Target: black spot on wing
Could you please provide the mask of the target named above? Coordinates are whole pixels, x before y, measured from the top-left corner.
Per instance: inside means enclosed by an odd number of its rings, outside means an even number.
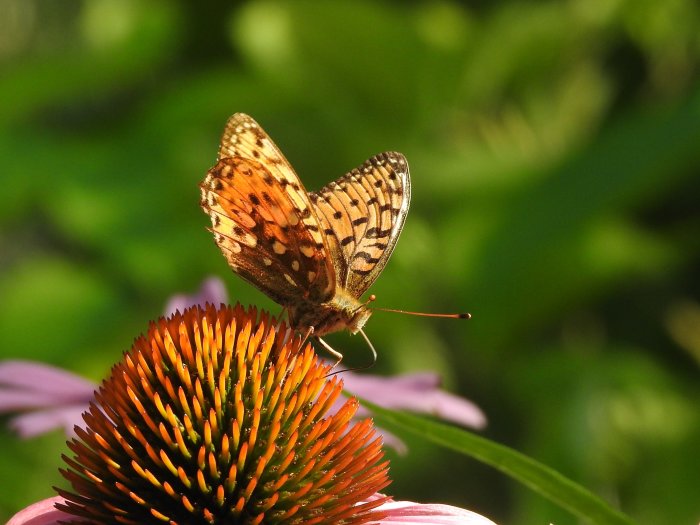
[[[371,254],[370,254],[366,252],[362,251],[355,254],[354,255],[353,259],[364,259],[367,263],[372,264],[376,264],[379,260],[379,258],[372,257]]]
[[[367,238],[381,238],[388,237],[391,233],[391,228],[385,229],[381,229],[376,227],[372,227],[367,230],[365,234]]]

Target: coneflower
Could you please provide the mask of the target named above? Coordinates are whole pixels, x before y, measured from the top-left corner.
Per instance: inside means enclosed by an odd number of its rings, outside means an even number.
[[[342,381],[328,378],[329,366],[318,360],[310,345],[306,344],[285,325],[250,307],[192,308],[152,324],[145,336],[139,337],[101,386],[84,417],[85,428],[76,428],[77,437],[68,443],[74,457],[64,457],[68,467],[61,472],[72,485],[72,491],[57,489],[66,502],[56,507],[83,522],[102,524],[312,524],[316,523],[355,524],[381,521],[383,513],[375,509],[387,501],[374,495],[389,484],[386,461],[371,421],[350,422],[359,404],[351,398],[334,414],[327,412],[341,393]]]

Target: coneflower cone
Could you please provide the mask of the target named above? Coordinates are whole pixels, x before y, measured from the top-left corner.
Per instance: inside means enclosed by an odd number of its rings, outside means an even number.
[[[61,471],[74,491],[56,489],[68,501],[61,509],[75,515],[80,522],[108,524],[352,524],[379,521],[383,516],[373,509],[386,499],[369,497],[388,485],[387,462],[383,461],[381,443],[369,420],[350,423],[358,403],[351,399],[335,414],[327,412],[342,390],[342,382],[327,378],[329,367],[318,360],[310,344],[306,344],[285,325],[252,308],[235,307],[195,307],[151,324],[147,334],[138,338],[96,393],[96,400],[83,417],[86,424],[68,444],[75,457],[63,457],[69,467]]]

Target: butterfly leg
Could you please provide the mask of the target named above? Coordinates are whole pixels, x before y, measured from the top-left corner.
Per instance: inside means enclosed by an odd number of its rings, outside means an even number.
[[[283,321],[283,317],[287,316],[286,317],[287,321],[288,324],[289,315],[286,307],[283,307],[281,311],[279,316],[277,318],[277,329],[279,330],[282,325]]]
[[[289,322],[291,318],[290,316],[289,309],[285,306],[283,306],[280,315],[280,320],[284,314],[284,317],[285,315],[288,322]]]
[[[314,327],[312,326],[310,326],[305,333],[301,342],[300,346],[303,346],[309,338],[314,332]]]
[[[331,369],[335,368],[341,362],[343,358],[343,354],[339,352],[334,349],[320,337],[316,338],[326,350],[332,355],[337,358],[337,360]]]

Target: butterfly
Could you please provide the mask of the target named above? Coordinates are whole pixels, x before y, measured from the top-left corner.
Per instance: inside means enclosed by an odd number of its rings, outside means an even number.
[[[402,154],[395,152],[380,153],[316,192],[307,192],[293,168],[266,132],[248,115],[236,113],[227,121],[220,145],[217,162],[201,184],[201,206],[210,217],[215,240],[233,271],[252,284],[286,309],[291,326],[298,331],[312,333],[317,337],[343,329],[356,333],[362,329],[372,312],[360,298],[381,273],[397,243],[409,208],[411,188],[407,161]]]

